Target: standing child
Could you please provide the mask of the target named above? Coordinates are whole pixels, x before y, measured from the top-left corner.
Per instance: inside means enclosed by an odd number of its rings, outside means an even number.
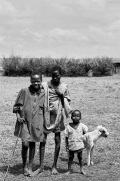
[[[83,171],[82,164],[82,150],[84,149],[84,145],[82,139],[81,141],[81,136],[87,132],[88,131],[88,127],[84,124],[80,122],[81,116],[81,112],[78,110],[74,110],[71,115],[71,118],[73,122],[68,125],[65,130],[65,134],[66,148],[66,152],[67,150],[69,154],[68,167],[68,172],[66,174],[72,173],[71,172],[71,168],[74,157],[74,154],[77,153],[78,161],[79,159],[80,169],[80,173],[84,175],[85,175],[85,172]]]
[[[17,115],[17,121],[16,123],[14,135],[20,137],[22,141],[22,148],[21,152],[23,164],[23,174],[26,176],[30,176],[32,172],[32,168],[35,152],[35,142],[40,142],[43,138],[43,119],[44,113],[43,108],[45,97],[45,93],[43,88],[41,85],[42,80],[42,76],[40,72],[37,72],[35,71],[31,74],[30,79],[31,84],[28,88],[22,89],[21,90],[18,95],[15,103],[13,109],[13,113],[16,113]],[[27,154],[29,148],[29,158],[28,169],[27,166]]]

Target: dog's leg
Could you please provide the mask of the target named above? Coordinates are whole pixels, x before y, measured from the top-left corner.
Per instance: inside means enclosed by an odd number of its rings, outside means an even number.
[[[91,149],[90,158],[90,164],[93,165],[93,155],[94,145]]]
[[[87,166],[90,166],[90,157],[91,149],[87,150]]]

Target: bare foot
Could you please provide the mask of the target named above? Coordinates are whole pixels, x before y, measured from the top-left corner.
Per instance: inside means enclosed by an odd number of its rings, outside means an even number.
[[[27,176],[32,177],[32,168],[28,168],[29,172],[29,175]]]
[[[51,174],[55,175],[59,174],[56,168],[54,167],[53,166]]]
[[[64,174],[67,175],[68,175],[72,173],[73,172],[69,171]]]
[[[94,164],[92,160],[90,163],[92,166]]]
[[[82,170],[79,172],[84,175],[87,175],[85,174],[87,173]]]
[[[43,167],[39,167],[37,170],[32,172],[31,175],[31,176],[35,176],[41,173],[44,169]]]
[[[30,172],[28,168],[26,166],[24,169],[23,167],[23,172],[24,176],[29,176],[30,174]]]

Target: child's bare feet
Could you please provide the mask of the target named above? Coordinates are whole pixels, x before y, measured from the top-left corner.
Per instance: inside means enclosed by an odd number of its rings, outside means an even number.
[[[23,167],[23,172],[24,176],[29,176],[30,174],[30,172],[28,168],[26,166],[24,169]]]
[[[31,177],[32,175],[32,168],[28,168],[29,174],[28,176]]]
[[[51,174],[55,175],[59,174],[56,168],[54,167],[52,167],[52,171]]]
[[[86,175],[86,172],[82,170],[81,169],[80,174]]]
[[[90,163],[90,165],[93,165],[94,164],[92,160]]]
[[[44,167],[39,167],[36,171],[32,172],[31,175],[32,177],[37,175],[41,173],[44,169]]]
[[[68,171],[64,174],[67,175],[68,175],[72,173],[71,171]]]

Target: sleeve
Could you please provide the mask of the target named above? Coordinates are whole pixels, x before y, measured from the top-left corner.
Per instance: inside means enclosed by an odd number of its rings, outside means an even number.
[[[68,137],[68,131],[69,133],[68,125],[65,129],[65,133],[64,131],[65,135],[65,137]]]
[[[20,92],[19,92],[14,105],[13,108],[13,113],[16,113],[23,109],[25,97],[25,90],[23,89],[21,89]]]
[[[70,105],[71,100],[70,95],[68,88],[68,85],[66,85],[66,89],[64,94],[64,98],[66,98]]]
[[[72,111],[72,109],[70,105],[71,101],[69,92],[68,87],[66,84],[66,89],[64,95],[64,108],[66,117],[68,118]]]
[[[87,133],[88,132],[88,128],[84,123],[83,125],[83,134]]]

